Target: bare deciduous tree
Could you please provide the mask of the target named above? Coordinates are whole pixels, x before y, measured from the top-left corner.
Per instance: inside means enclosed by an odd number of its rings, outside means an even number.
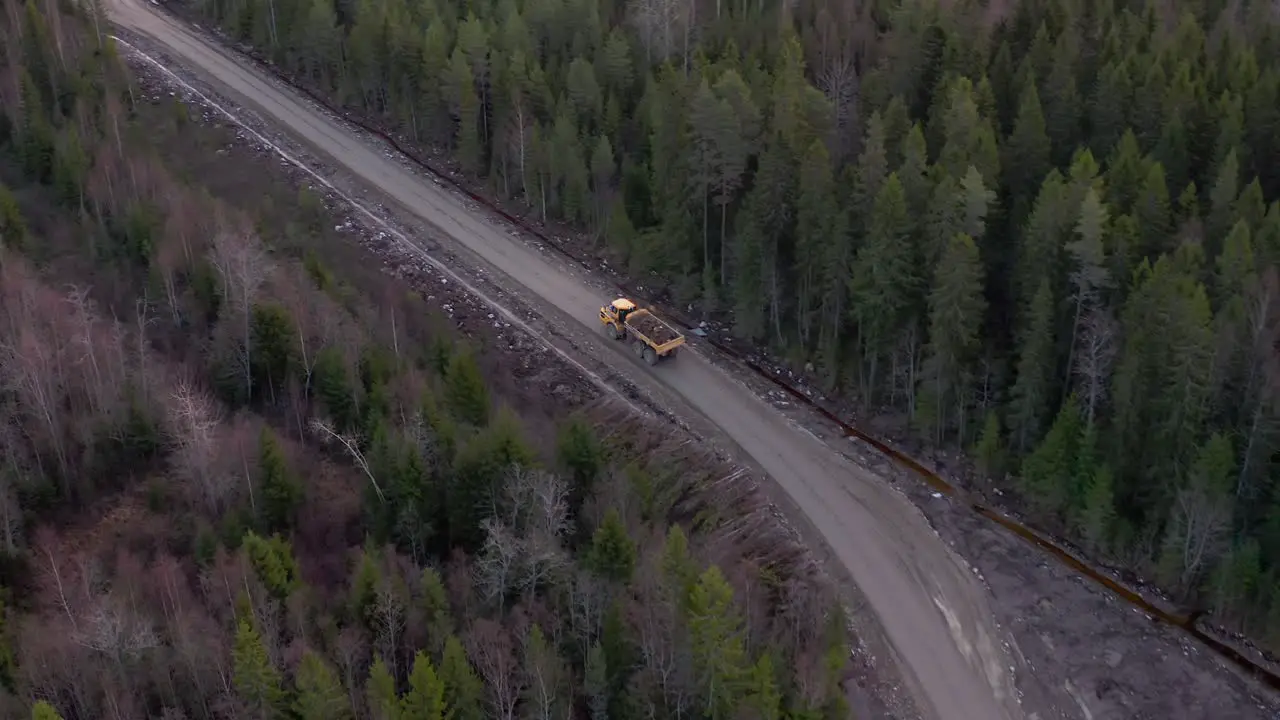
[[[664,60],[676,51],[680,44],[692,17],[693,0],[632,0],[629,14],[632,24],[637,28],[646,51],[646,63],[651,64]]]
[[[564,664],[556,653],[554,644],[546,642],[545,637],[536,641],[532,639],[533,629],[540,626],[529,622],[523,634],[523,660],[521,667],[530,720],[556,720],[560,715],[561,699],[564,695],[566,674]]]
[[[1118,325],[1105,310],[1095,308],[1086,313],[1082,321],[1074,372],[1078,380],[1084,406],[1086,422],[1091,424],[1105,401],[1108,383],[1117,348]]]
[[[221,278],[223,296],[233,310],[241,315],[243,332],[241,354],[242,367],[245,379],[246,397],[252,396],[251,355],[251,318],[253,302],[259,289],[271,270],[266,252],[258,238],[251,233],[223,231],[214,236],[209,258]]]
[[[491,518],[483,521],[482,527],[485,533],[485,542],[477,558],[474,569],[478,591],[483,599],[488,602],[496,602],[501,610],[505,596],[515,583],[524,549],[522,540],[503,522]]]
[[[1211,565],[1228,546],[1231,520],[1231,505],[1229,497],[1208,490],[1194,483],[1178,491],[1172,510],[1171,524],[1167,536],[1169,545],[1166,550],[1173,553],[1179,563],[1179,586],[1186,590]]]
[[[175,446],[175,457],[178,473],[190,483],[195,495],[211,511],[218,511],[234,485],[232,479],[220,472],[214,460],[221,450],[218,441],[218,429],[222,413],[216,401],[195,387],[192,382],[183,379],[178,381],[167,406],[169,433]]]
[[[491,716],[503,720],[514,720],[516,707],[522,691],[522,680],[519,665],[510,635],[499,623],[486,619],[478,619],[471,626],[465,639],[469,656],[486,685],[491,709]]]
[[[400,652],[406,621],[406,599],[402,591],[391,578],[384,577],[379,584],[373,610],[376,626],[376,644],[378,651],[390,666],[393,675],[397,674],[399,665]]]
[[[359,627],[349,626],[340,631],[335,646],[335,657],[343,678],[344,685],[348,691],[351,708],[359,707],[358,697],[357,693],[360,686],[358,676],[367,659],[368,649],[368,644],[363,632]]]
[[[643,673],[656,688],[668,715],[679,718],[684,716],[693,703],[693,690],[690,659],[687,644],[682,639],[684,631],[671,588],[665,586],[658,559],[651,555],[641,567],[637,581],[639,594],[633,610],[635,614],[633,621],[638,630]]]
[[[362,470],[373,486],[379,500],[385,502],[385,497],[381,488],[372,472],[366,459],[360,449],[356,438],[336,432],[329,423],[316,418],[311,423],[312,428],[324,438],[334,440],[343,446],[357,466]]]

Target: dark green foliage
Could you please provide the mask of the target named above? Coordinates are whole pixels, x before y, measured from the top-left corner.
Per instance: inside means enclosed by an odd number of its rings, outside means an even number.
[[[259,634],[248,621],[239,620],[232,653],[235,691],[241,702],[258,718],[282,718],[286,717],[285,698],[280,672],[272,665]]]
[[[1063,406],[1045,438],[1025,460],[1022,467],[1022,479],[1025,492],[1030,503],[1039,511],[1047,515],[1058,515],[1067,507],[1072,495],[1075,462],[1079,451],[1081,428],[1081,419],[1074,395]]]
[[[605,458],[595,430],[588,425],[582,418],[574,417],[560,428],[557,444],[557,459],[560,466],[567,471],[572,482],[570,489],[570,513],[577,519],[584,500],[590,495],[604,467]]]
[[[460,421],[476,427],[483,427],[488,420],[490,409],[490,401],[488,391],[475,358],[467,349],[453,354],[445,372],[445,397],[452,415]]]
[[[616,583],[625,584],[629,582],[636,563],[636,551],[634,543],[629,536],[620,516],[615,509],[610,509],[599,527],[595,531],[589,551],[588,564],[591,569],[600,576]]]
[[[338,431],[343,431],[352,428],[356,421],[355,395],[351,380],[351,370],[337,347],[326,347],[318,353],[313,371],[312,384],[314,395],[332,420]]]
[[[27,235],[26,224],[15,199],[9,189],[0,182],[0,247],[7,248],[11,250],[21,250],[25,247]]]
[[[270,593],[281,599],[287,597],[300,583],[299,569],[293,555],[292,548],[288,540],[273,534],[268,538],[264,538],[249,530],[243,537],[243,547],[258,578]]]
[[[528,466],[533,460],[533,453],[523,439],[518,420],[507,410],[499,412],[491,424],[474,435],[460,447],[455,463],[453,477],[445,492],[445,509],[450,544],[465,547],[477,547],[481,539],[479,531],[481,521],[488,515],[502,496],[503,482],[513,466]]]
[[[304,654],[299,666],[295,673],[296,698],[294,702],[294,710],[298,717],[310,720],[349,720],[351,716],[351,708],[343,688],[335,672],[322,657],[309,651]]]
[[[254,305],[252,313],[250,340],[252,350],[251,359],[255,393],[259,398],[273,402],[285,391],[287,382],[296,369],[297,361],[296,356],[298,344],[294,321],[287,309],[277,303]]]
[[[275,433],[269,428],[264,428],[260,434],[258,466],[259,476],[258,480],[262,495],[262,518],[268,532],[287,530],[291,527],[296,513],[303,500],[303,488],[299,480],[292,472]]]
[[[444,695],[446,706],[452,710],[452,720],[480,720],[484,717],[483,698],[484,686],[468,659],[461,643],[456,636],[450,635],[445,642],[440,668],[439,677],[444,686]]]

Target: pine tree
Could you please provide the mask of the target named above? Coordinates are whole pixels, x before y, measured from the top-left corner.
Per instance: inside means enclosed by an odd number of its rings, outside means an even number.
[[[1118,214],[1127,214],[1134,210],[1134,205],[1147,176],[1147,168],[1142,157],[1136,137],[1131,128],[1125,132],[1107,157],[1107,204]]]
[[[1048,279],[1042,281],[1032,303],[1027,327],[1019,341],[1016,382],[1012,386],[1008,420],[1014,449],[1023,453],[1039,440],[1051,408],[1056,364],[1054,360],[1054,302]]]
[[[1140,250],[1142,254],[1153,257],[1172,248],[1172,224],[1169,193],[1163,166],[1158,162],[1149,163],[1149,167],[1141,190],[1137,195],[1134,207],[1141,231],[1140,242]]]
[[[1255,600],[1263,580],[1261,548],[1257,540],[1249,539],[1236,543],[1218,563],[1212,574],[1210,585],[1211,605],[1215,614],[1223,620],[1241,621]]]
[[[914,231],[919,221],[924,215],[930,199],[931,191],[931,184],[925,137],[918,122],[910,128],[903,142],[902,161],[896,171],[902,186],[909,216],[914,222],[912,226]]]
[[[584,679],[584,691],[587,695],[588,705],[591,720],[607,720],[610,698],[608,678],[608,668],[602,647],[598,642],[591,646],[587,656]]]
[[[1202,432],[1212,359],[1209,303],[1204,287],[1172,258],[1164,256],[1153,265],[1144,264],[1136,274],[1135,288],[1126,302],[1122,318],[1124,344],[1118,359],[1114,387],[1116,451],[1112,464],[1117,470],[1117,500],[1129,508],[1152,507],[1151,500],[1176,469],[1191,464],[1188,455]]]
[[[1233,214],[1235,202],[1239,195],[1239,182],[1240,174],[1236,152],[1232,148],[1218,168],[1209,197],[1209,213],[1206,225],[1206,236],[1211,248],[1217,248],[1230,230],[1234,221]]]
[[[873,203],[889,171],[886,153],[885,124],[879,113],[875,111],[869,120],[861,154],[854,172],[854,182],[850,190],[850,228],[857,235],[862,235],[867,231]]]
[[[1015,336],[1026,334],[1032,319],[1032,307],[1042,282],[1049,282],[1051,291],[1058,279],[1065,275],[1062,256],[1067,236],[1074,221],[1075,208],[1071,206],[1065,179],[1056,169],[1049,173],[1042,185],[1022,235],[1021,243],[1018,249],[1013,284]]]
[[[560,428],[557,441],[557,458],[561,467],[568,471],[572,484],[570,491],[570,511],[576,518],[584,501],[590,494],[604,467],[604,452],[592,427],[580,417],[575,416]]]
[[[978,471],[982,476],[990,480],[1003,480],[1005,453],[999,416],[995,409],[987,412],[983,427],[977,441],[971,451]]]
[[[698,576],[696,565],[690,553],[687,537],[679,525],[673,524],[668,531],[662,550],[661,566],[664,582],[675,592],[674,600],[683,608]]]
[[[336,347],[329,346],[323,349],[316,355],[316,362],[313,372],[313,385],[315,396],[318,397],[339,432],[345,432],[353,428],[357,419],[354,390],[352,386],[350,368]]]
[[[409,689],[401,701],[401,720],[446,720],[450,715],[445,706],[445,683],[437,673],[430,660],[425,654],[419,652],[415,655],[409,680]]]
[[[427,566],[422,572],[419,584],[420,595],[417,601],[422,612],[427,626],[427,646],[431,652],[431,656],[438,660],[441,656],[445,641],[452,632],[454,624],[443,580],[437,570]]]
[[[835,241],[833,220],[839,212],[836,201],[834,180],[829,156],[824,145],[816,139],[808,149],[800,165],[795,234],[796,238],[797,307],[796,312],[800,340],[803,346],[812,347],[813,329],[831,318],[821,315],[824,299],[824,271],[828,255],[828,244]]]
[[[480,720],[484,717],[483,702],[484,685],[472,667],[460,642],[455,635],[450,635],[445,642],[439,676],[444,685],[444,703],[451,713],[450,720]]]
[[[1102,68],[1089,108],[1089,123],[1091,130],[1091,148],[1100,156],[1113,148],[1129,125],[1129,112],[1132,107],[1133,89],[1128,65],[1124,60],[1116,62],[1109,62]]]
[[[1013,131],[1005,144],[1006,160],[1002,164],[1006,171],[1006,183],[1013,198],[1013,219],[1016,224],[1029,210],[1033,189],[1039,187],[1051,167],[1050,158],[1050,142],[1035,82],[1031,80],[1024,86]]]
[[[483,427],[488,421],[490,409],[489,392],[474,356],[469,350],[464,349],[455,353],[452,357],[445,375],[445,398],[454,417],[475,427]]]
[[[747,669],[741,622],[734,601],[732,589],[717,567],[711,566],[701,576],[691,592],[689,602],[689,629],[694,677],[703,702],[705,715],[712,720],[724,720],[732,715],[743,695],[743,683]]]
[[[1066,509],[1071,495],[1073,474],[1073,463],[1079,443],[1082,423],[1075,397],[1071,396],[1063,406],[1048,433],[1036,449],[1024,462],[1022,468],[1022,483],[1028,500],[1037,511],[1048,516],[1057,516]]]
[[[853,316],[857,323],[867,380],[865,387],[875,388],[878,380],[878,361],[885,356],[896,338],[895,333],[906,321],[918,286],[910,230],[910,224],[903,189],[896,175],[891,173],[875,200],[867,238],[857,255],[850,288]]]
[[[300,571],[290,542],[276,534],[264,538],[249,530],[242,539],[242,546],[256,575],[270,593],[281,601],[301,585]]]
[[[233,650],[234,686],[238,697],[249,715],[260,720],[265,720],[283,717],[282,707],[285,697],[279,671],[272,665],[262,641],[257,632],[246,620],[239,620]]]
[[[636,562],[636,548],[627,531],[616,509],[610,508],[594,534],[588,556],[588,564],[595,573],[611,581],[624,585],[630,581]]]
[[[381,656],[378,656],[372,666],[365,687],[366,699],[371,720],[402,720],[403,716],[399,699],[396,692],[395,680]]]
[[[984,178],[1000,178],[999,151],[989,119],[982,116],[974,98],[972,81],[963,77],[955,81],[948,94],[945,114],[941,117],[942,129],[942,145],[937,164],[954,177],[962,177],[969,164],[975,166]]]
[[[926,360],[923,391],[932,394],[932,406],[936,408],[936,438],[940,441],[947,423],[947,408],[955,407],[957,424],[962,440],[966,431],[965,408],[969,366],[979,346],[979,335],[986,306],[982,291],[982,269],[976,245],[969,236],[961,233],[954,237],[937,268],[929,301],[929,343]]]
[[[292,473],[274,432],[268,427],[264,427],[259,438],[259,484],[262,494],[262,511],[267,529],[271,531],[286,530],[291,527],[295,514],[303,499],[303,491],[301,485]]]
[[[743,704],[748,710],[753,720],[780,720],[783,716],[782,704],[783,696],[775,672],[771,654],[767,652],[760,655],[756,663],[750,669],[746,683],[746,689]]]
[[[1112,471],[1107,465],[1100,465],[1095,471],[1085,489],[1082,508],[1075,520],[1075,526],[1085,544],[1086,549],[1095,552],[1104,550],[1108,544],[1108,539],[1115,521],[1116,514]]]
[[[54,706],[43,700],[39,700],[32,706],[31,720],[63,720],[62,716],[58,713]]]
[[[345,691],[333,670],[320,656],[309,650],[304,653],[295,676],[297,694],[294,704],[294,710],[298,717],[310,720],[346,720],[351,718],[351,708]]]
[[[27,227],[16,200],[9,189],[2,183],[0,183],[0,248],[22,251],[26,245]]]

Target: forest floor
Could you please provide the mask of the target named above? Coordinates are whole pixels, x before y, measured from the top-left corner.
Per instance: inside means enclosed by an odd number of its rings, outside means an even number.
[[[420,251],[406,246],[335,192],[278,154],[280,149],[322,176],[330,174],[321,161],[296,144],[268,129],[249,112],[191,81],[201,92],[254,130],[249,133],[152,65],[125,53],[143,96],[139,117],[153,131],[148,138],[173,172],[207,189],[213,197],[257,217],[260,233],[276,251],[297,258],[313,255],[338,285],[338,295],[348,292],[377,301],[406,293],[418,293],[432,311],[432,318],[399,319],[403,322],[447,323],[478,350],[477,359],[496,396],[506,399],[525,421],[534,446],[551,447],[556,423],[577,409],[592,405],[617,391],[620,402],[667,425],[678,424],[680,433],[695,431],[621,374],[579,350],[573,337],[543,322],[518,299],[480,272],[470,271],[444,248],[400,221],[392,219],[398,231],[423,243],[433,258],[449,266],[452,277],[441,271]],[[875,622],[856,607],[852,623],[857,643],[846,688],[855,717],[904,720],[917,716]],[[498,314],[464,283],[513,311],[538,337]],[[802,542],[774,508],[771,521]],[[375,206],[381,220],[394,218],[382,205],[362,196],[361,201]],[[310,192],[322,205],[309,206],[303,195]],[[189,126],[179,133],[175,119],[181,115]],[[132,36],[125,39],[147,50],[145,41]],[[570,363],[553,348],[576,355]]]
[[[1179,631],[1155,623],[1040,552],[926,487],[902,468],[852,442],[834,437],[833,429],[757,378],[740,373],[741,378],[798,422],[894,484],[915,501],[941,536],[972,564],[972,570],[991,591],[996,618],[1016,639],[1015,645],[1033,678],[1018,677],[1020,689],[1041,697],[1023,699],[1028,717],[1139,718],[1277,717],[1276,702]],[[551,352],[491,314],[485,306],[422,261],[405,254],[386,233],[361,227],[353,211],[335,210],[346,217],[336,225],[334,236],[316,240],[314,252],[334,255],[345,273],[356,272],[375,288],[382,269],[358,253],[376,252],[385,268],[416,287],[449,318],[483,343],[491,363],[508,368],[511,384],[525,391],[542,390],[527,401],[532,405],[584,403],[602,391],[579,371],[549,359]],[[298,182],[303,174],[266,157],[269,151],[244,141],[245,134],[222,126],[226,145],[218,149],[229,170],[195,169],[206,185],[223,173],[228,192],[257,197],[265,191],[244,180],[247,168],[270,163],[276,170],[260,174],[276,185]],[[591,364],[587,354],[574,354],[594,372],[623,388],[630,400],[662,414],[661,400],[653,401],[604,363]],[[877,699],[893,706],[894,672],[859,679]],[[511,307],[519,307],[517,300],[480,277],[476,282]],[[573,352],[573,339],[560,335],[554,340]],[[573,241],[573,235],[555,228],[555,238]],[[457,269],[439,246],[431,251]],[[343,237],[359,236],[359,251]],[[533,312],[521,311],[528,322],[536,322]],[[589,255],[590,247],[566,245]]]

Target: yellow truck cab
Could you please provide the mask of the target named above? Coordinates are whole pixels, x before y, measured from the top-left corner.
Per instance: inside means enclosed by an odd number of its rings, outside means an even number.
[[[685,342],[685,337],[678,331],[646,309],[638,308],[634,302],[626,298],[618,298],[599,309],[599,317],[606,334],[616,340],[631,339],[633,351],[650,365],[656,364],[658,360],[674,358],[677,348]]]

